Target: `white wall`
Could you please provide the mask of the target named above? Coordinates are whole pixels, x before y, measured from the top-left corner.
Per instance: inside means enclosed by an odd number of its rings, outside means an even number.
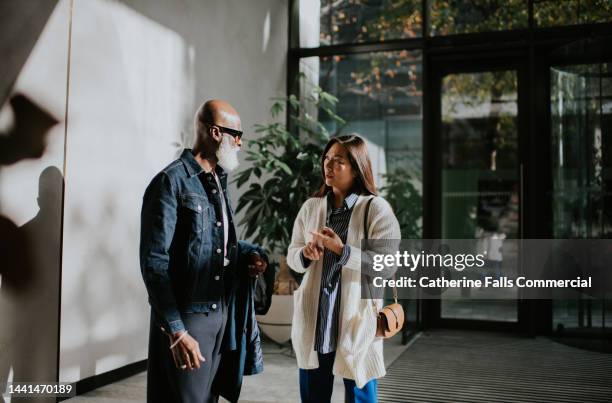
[[[60,380],[75,381],[146,358],[148,338],[149,310],[138,261],[139,218],[142,194],[152,176],[178,155],[182,146],[192,145],[192,116],[202,100],[219,97],[230,101],[241,114],[247,137],[252,135],[252,124],[269,121],[268,98],[284,92],[287,48],[287,0],[185,1],[181,2],[145,1],[76,0],[73,17],[71,89],[70,93],[64,229]],[[238,197],[234,190],[232,197],[235,203]]]
[[[51,381],[56,379],[59,308],[61,212],[62,182],[64,158],[64,123],[59,123],[47,132],[31,128],[16,130],[14,137],[29,137],[20,147],[21,151],[28,150],[42,137],[46,146],[40,159],[27,151],[29,157],[0,168],[0,271],[1,276],[0,300],[0,385],[5,381]],[[69,9],[63,0],[55,7],[34,47],[28,48],[35,40],[27,34],[26,49],[18,49],[15,43],[11,48],[19,55],[29,55],[10,92],[23,94],[59,121],[63,121],[65,112]],[[3,107],[0,135],[9,136],[15,117],[7,101]],[[31,125],[36,121],[38,114],[28,113],[23,122]],[[9,60],[15,60],[15,55],[4,55]],[[30,15],[31,9],[27,7],[26,14]],[[6,46],[2,51],[11,53]],[[11,16],[18,19],[17,12]]]
[[[0,55],[2,55],[2,73],[0,77],[0,99],[4,100],[13,89],[20,72],[24,67],[31,51],[48,21],[51,14],[56,7],[58,0],[40,0],[34,1],[2,0],[0,4]]]

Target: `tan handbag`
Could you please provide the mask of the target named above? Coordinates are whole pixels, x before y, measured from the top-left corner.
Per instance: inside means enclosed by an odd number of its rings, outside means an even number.
[[[389,338],[393,336],[402,329],[404,321],[404,315],[403,306],[396,302],[386,306],[378,313],[377,322],[377,327],[376,336],[379,337]]]
[[[379,337],[389,338],[393,336],[401,330],[403,326],[405,317],[403,307],[398,303],[397,288],[394,286],[393,291],[394,303],[386,306],[378,312],[377,323],[376,336]],[[367,223],[370,206],[373,197],[367,201],[364,217],[364,239],[368,239],[368,223]],[[372,298],[372,293],[368,285],[370,291],[370,295]],[[373,306],[377,309],[376,305]],[[395,280],[395,275],[393,277]]]

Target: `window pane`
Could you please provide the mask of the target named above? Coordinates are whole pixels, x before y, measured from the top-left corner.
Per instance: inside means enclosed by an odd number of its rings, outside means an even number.
[[[377,187],[392,205],[400,222],[403,238],[421,237],[422,153],[422,117],[421,52],[397,51],[352,55],[348,56],[314,57],[302,59],[300,63],[301,71],[313,82],[340,99],[335,112],[348,122],[343,128],[334,121],[325,121],[325,113],[318,113],[322,122],[332,134],[355,132],[366,138]]]
[[[411,38],[421,36],[421,0],[306,0],[300,0],[300,47],[313,47],[338,44],[381,41],[393,39]],[[321,26],[316,27],[315,19]]]
[[[554,0],[540,0],[534,2],[534,19],[536,25],[545,27],[550,26],[568,25],[590,23],[596,23],[612,21],[612,2],[609,0],[566,0],[562,1]]]
[[[430,24],[429,32],[431,36],[470,33],[528,28],[528,0],[474,0],[470,1],[460,0],[429,0]]]

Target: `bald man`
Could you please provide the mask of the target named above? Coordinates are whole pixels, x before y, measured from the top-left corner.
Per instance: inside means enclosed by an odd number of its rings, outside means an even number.
[[[142,275],[148,292],[151,309],[151,322],[149,346],[147,402],[215,402],[219,398],[212,390],[213,380],[218,369],[224,345],[237,346],[236,338],[247,332],[258,337],[253,327],[254,312],[245,320],[236,319],[236,290],[242,290],[240,298],[251,288],[237,288],[244,277],[251,279],[258,277],[267,268],[267,257],[260,247],[237,240],[233,212],[227,192],[227,172],[237,168],[242,134],[241,120],[235,109],[227,101],[211,100],[200,106],[195,117],[195,144],[193,149],[185,149],[180,157],[157,174],[146,189],[142,205],[140,255]],[[256,373],[259,367],[248,370]],[[250,300],[243,303],[248,308]]]

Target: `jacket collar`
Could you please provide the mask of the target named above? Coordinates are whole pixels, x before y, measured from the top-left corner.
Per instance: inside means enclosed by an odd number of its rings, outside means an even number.
[[[200,174],[203,170],[202,168],[196,160],[191,149],[183,149],[180,159],[184,165],[190,177]]]
[[[193,154],[192,149],[185,148],[179,158],[184,165],[186,170],[190,177],[201,174],[204,170],[196,160]],[[215,172],[220,180],[226,179],[227,174],[221,166],[217,164],[215,170]]]

